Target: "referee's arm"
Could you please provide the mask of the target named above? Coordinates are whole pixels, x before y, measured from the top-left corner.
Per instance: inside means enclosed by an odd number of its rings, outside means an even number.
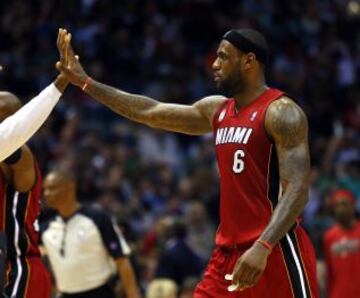
[[[128,257],[121,257],[115,260],[118,274],[122,282],[124,289],[126,293],[126,297],[133,298],[139,298],[140,296],[134,272],[132,266]]]
[[[126,293],[126,297],[131,298],[140,298],[140,295],[135,276],[132,266],[130,262],[129,257],[131,251],[116,222],[112,217],[106,216],[103,215],[99,226],[104,243],[109,253],[115,261],[117,269],[117,272],[122,282],[124,289]]]

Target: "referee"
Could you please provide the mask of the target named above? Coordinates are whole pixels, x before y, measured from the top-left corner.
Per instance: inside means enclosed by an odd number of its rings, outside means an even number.
[[[61,170],[56,170],[49,173],[44,182],[44,195],[46,204],[57,211],[57,215],[43,226],[41,238],[44,252],[48,257],[51,268],[54,274],[57,288],[60,292],[62,298],[72,297],[101,298],[115,297],[114,291],[109,282],[116,270],[121,280],[128,298],[136,298],[140,297],[133,270],[129,261],[130,249],[116,224],[109,215],[95,208],[81,205],[76,196],[76,183],[74,177],[68,172]]]

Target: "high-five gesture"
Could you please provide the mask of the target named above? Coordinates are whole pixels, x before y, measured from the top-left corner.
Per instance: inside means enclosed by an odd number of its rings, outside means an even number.
[[[224,102],[225,98],[221,96],[212,96],[206,97],[196,102],[192,105],[182,105],[157,102],[157,100],[141,95],[129,93],[101,83],[92,78],[87,75],[74,52],[71,43],[71,34],[64,29],[59,28],[57,44],[60,56],[60,60],[56,65],[57,69],[62,72],[71,83],[79,87],[85,92],[99,102],[105,105],[117,113],[127,118],[147,125],[152,127],[194,135],[198,135],[210,132],[212,130],[211,123],[216,110]]]
[[[83,86],[88,76],[85,72],[76,55],[75,55],[71,45],[71,33],[68,33],[67,30],[60,28],[58,33],[57,44],[58,49],[60,57],[60,61],[56,63],[57,69],[63,73],[70,82],[74,85],[81,87]]]

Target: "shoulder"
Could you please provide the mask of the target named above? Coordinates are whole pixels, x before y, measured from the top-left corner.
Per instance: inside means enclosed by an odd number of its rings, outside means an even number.
[[[221,95],[211,95],[201,99],[194,103],[195,106],[200,107],[217,107],[223,104],[227,99],[227,98]]]
[[[327,243],[331,242],[335,239],[333,238],[337,238],[340,232],[339,226],[336,224],[335,224],[329,228],[324,234],[324,241]]]
[[[111,221],[111,215],[99,207],[94,206],[90,206],[86,205],[87,206],[82,206],[78,213],[89,218],[93,220],[94,222],[99,223],[110,221]]]
[[[40,233],[41,235],[45,232],[50,228],[51,224],[57,220],[57,216],[59,216],[56,214],[54,214],[52,215],[44,221],[40,223],[39,227],[40,229]]]
[[[285,114],[291,116],[288,118],[305,116],[305,114],[299,105],[296,104],[294,100],[286,96],[281,96],[281,97],[271,103],[268,108],[268,113],[270,113],[274,115],[279,117],[284,115]]]
[[[216,112],[220,107],[225,102],[229,99],[221,95],[212,95],[203,98],[198,101],[194,103],[194,106],[205,116],[209,119],[212,120]]]
[[[265,120],[265,126],[267,131],[272,138],[276,140],[279,139],[290,138],[294,139],[295,138],[300,139],[306,135],[308,126],[306,116],[303,110],[290,98],[286,96],[282,96],[270,104],[267,110]]]

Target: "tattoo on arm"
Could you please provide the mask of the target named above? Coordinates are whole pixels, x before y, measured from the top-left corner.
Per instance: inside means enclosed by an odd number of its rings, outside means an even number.
[[[216,109],[216,104],[219,106],[224,99],[219,96],[214,96],[202,99],[193,105],[186,105],[163,103],[142,95],[133,94],[93,81],[85,90],[88,94],[99,102],[105,105],[117,113],[131,120],[145,124],[151,127],[172,131],[195,135],[206,133],[211,131],[211,121],[208,117],[211,113],[208,111]]]
[[[265,126],[270,136],[274,141],[276,148],[279,162],[280,180],[282,188],[282,192],[269,224],[261,235],[261,239],[265,240],[272,244],[276,244],[289,230],[295,223],[296,219],[301,213],[307,201],[308,192],[310,164],[308,141],[308,126],[305,114],[293,101],[287,98],[282,98],[270,105],[266,115]]]
[[[147,97],[140,95],[135,94],[131,94],[101,83],[94,81],[92,81],[85,90],[88,94],[99,102],[105,105],[117,113],[132,120],[139,121],[143,120],[141,116],[142,112],[146,111],[157,105],[159,102]]]

